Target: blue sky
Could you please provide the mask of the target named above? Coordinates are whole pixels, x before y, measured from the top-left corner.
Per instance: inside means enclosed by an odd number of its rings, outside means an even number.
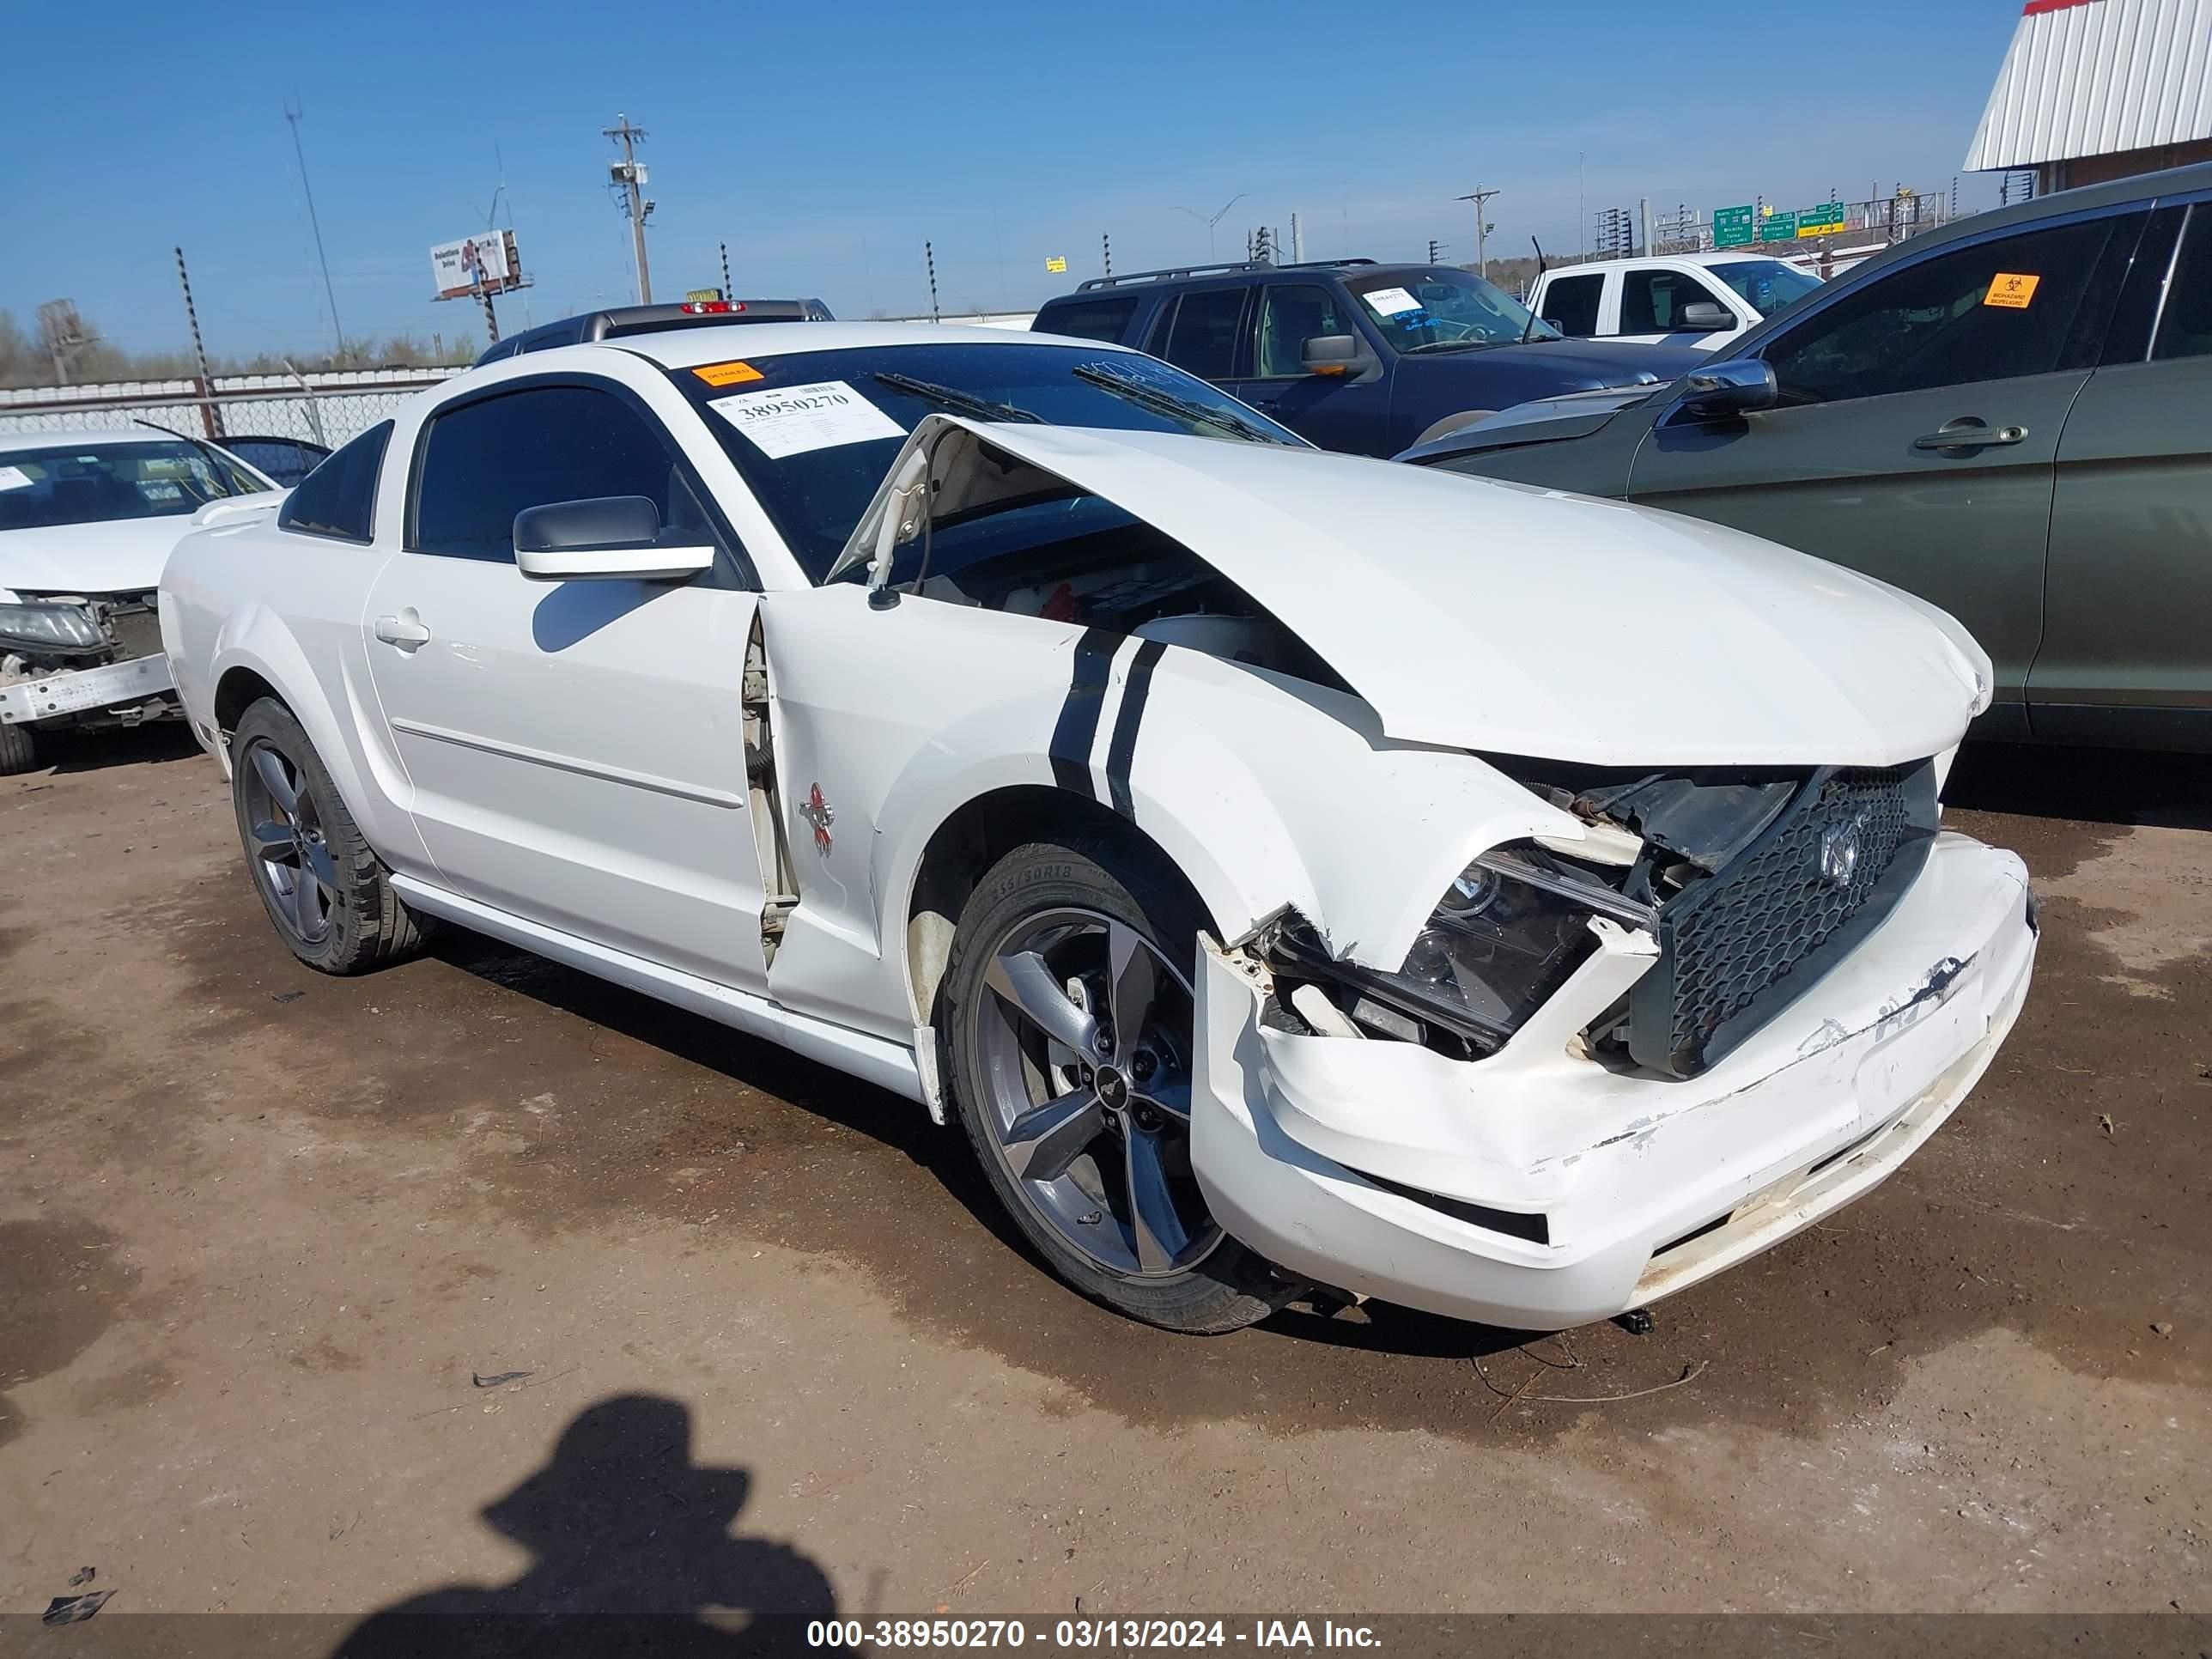
[[[726,240],[739,293],[821,295],[842,316],[927,309],[921,244],[933,241],[944,307],[1029,307],[1097,267],[1102,231],[1121,270],[1206,256],[1208,230],[1177,205],[1209,214],[1242,191],[1218,233],[1224,258],[1241,251],[1246,228],[1303,216],[1307,257],[1421,258],[1432,235],[1455,260],[1474,257],[1473,211],[1453,196],[1494,185],[1492,256],[1576,244],[1578,181],[1587,207],[1808,202],[1897,184],[1948,189],[2019,15],[2020,0],[1858,0],[1848,7],[1765,3],[1346,5],[1137,0],[1076,5],[847,1],[842,6],[448,5],[197,6],[118,0],[93,12],[33,6],[8,26],[16,204],[0,247],[0,306],[27,327],[39,301],[68,295],[104,334],[129,349],[178,348],[186,340],[170,248],[185,246],[210,349],[231,355],[328,342],[331,328],[283,105],[295,93],[341,319],[349,335],[478,328],[470,305],[431,302],[428,245],[480,230],[503,167],[522,259],[538,286],[501,304],[507,327],[633,296],[627,229],[604,187],[618,110],[650,132],[651,257],[659,298],[720,281],[716,242]],[[1967,178],[1965,201],[1994,200],[1994,183]]]

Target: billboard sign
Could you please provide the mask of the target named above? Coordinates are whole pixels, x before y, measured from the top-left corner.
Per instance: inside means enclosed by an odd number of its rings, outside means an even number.
[[[522,285],[512,231],[495,232],[434,246],[430,252],[436,295],[440,299],[466,298],[482,290],[497,293]]]

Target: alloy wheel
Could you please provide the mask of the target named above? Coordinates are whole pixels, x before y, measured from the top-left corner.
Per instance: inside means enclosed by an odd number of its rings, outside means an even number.
[[[318,803],[301,768],[270,743],[257,738],[238,759],[254,875],[274,915],[300,944],[312,947],[328,939],[339,899],[337,871],[325,838]]]
[[[1024,918],[994,945],[969,1033],[981,1066],[988,1139],[1024,1203],[1066,1243],[1102,1269],[1125,1278],[1164,1278],[1188,1272],[1222,1241],[1192,1175],[1188,1149],[1194,1005],[1188,980],[1135,926],[1091,909],[1059,908]]]

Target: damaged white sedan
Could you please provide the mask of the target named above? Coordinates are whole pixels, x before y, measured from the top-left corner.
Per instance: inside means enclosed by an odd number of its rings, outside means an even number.
[[[961,1121],[997,1194],[1050,1267],[1083,1293],[1161,1327],[1214,1333],[1261,1318],[1310,1285],[1517,1328],[1562,1328],[1651,1303],[1776,1243],[1880,1182],[1946,1120],[1990,1062],[2027,990],[2037,925],[2021,862],[1940,827],[1942,774],[1990,684],[1985,656],[1941,612],[1863,578],[1721,528],[1646,510],[1316,452],[1209,386],[1141,356],[1091,343],[945,329],[810,324],[647,335],[506,360],[447,383],[332,457],[276,513],[195,532],[170,560],[160,613],[188,715],[231,776],[249,870],[276,930],[312,967],[350,973],[405,953],[432,917],[479,930],[798,1050]]]

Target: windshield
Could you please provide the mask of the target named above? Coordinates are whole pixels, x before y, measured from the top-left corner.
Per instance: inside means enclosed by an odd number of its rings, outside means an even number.
[[[1709,273],[1723,281],[1765,318],[1769,318],[1821,286],[1820,280],[1775,259],[1747,259],[1708,266]]]
[[[1462,349],[1563,337],[1558,331],[1540,320],[1534,320],[1528,308],[1498,288],[1468,272],[1450,267],[1410,272],[1400,271],[1351,278],[1346,283],[1390,345],[1401,354]]]
[[[124,520],[187,515],[210,500],[272,488],[241,465],[185,441],[118,441],[110,440],[88,443],[82,447],[0,451],[0,531],[43,528]]]
[[[913,428],[932,413],[1119,430],[1182,433],[1223,440],[1306,447],[1303,440],[1201,380],[1139,353],[1011,342],[825,349],[670,370],[672,380],[690,398],[812,580],[823,581]]]

